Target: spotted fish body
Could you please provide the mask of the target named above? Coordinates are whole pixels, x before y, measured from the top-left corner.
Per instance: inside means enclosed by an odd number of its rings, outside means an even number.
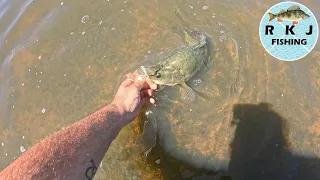
[[[293,21],[293,24],[298,24],[298,21],[304,20],[310,17],[310,16],[303,11],[301,10],[299,6],[291,6],[287,11],[283,10],[282,10],[277,14],[273,14],[269,12],[270,19],[268,20],[271,21],[276,18],[279,22],[284,21]]]
[[[189,34],[188,32],[184,31],[185,37],[186,46],[181,48],[175,53],[163,60],[158,64],[146,67],[142,66],[141,68],[144,72],[147,77],[156,83],[160,85],[170,85],[170,86],[183,83],[187,81],[196,74],[198,70],[202,67],[204,63],[207,58],[207,53],[206,38],[205,34],[199,31],[194,31]]]

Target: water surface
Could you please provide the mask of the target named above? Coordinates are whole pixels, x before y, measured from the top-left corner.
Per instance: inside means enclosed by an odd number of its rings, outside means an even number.
[[[179,87],[171,87],[164,89],[157,94],[159,101],[160,131],[159,143],[146,159],[138,155],[140,127],[144,118],[143,114],[121,132],[110,148],[100,166],[96,179],[218,179],[223,176],[244,177],[260,177],[269,173],[267,169],[277,172],[280,177],[287,178],[298,177],[297,168],[314,178],[315,171],[309,172],[306,165],[317,164],[320,153],[319,147],[320,125],[320,95],[319,46],[303,59],[295,62],[285,62],[274,59],[263,49],[258,36],[258,29],[261,18],[265,11],[279,1],[270,0],[262,1],[238,1],[188,0],[182,1],[158,0],[148,1],[144,0],[134,1],[97,0],[81,1],[72,0],[64,1],[0,0],[0,157],[0,169],[4,168],[34,144],[54,132],[86,116],[109,103],[121,78],[128,68],[139,67],[142,61],[162,52],[167,52],[184,44],[176,30],[188,26],[192,29],[205,31],[210,40],[210,59],[204,68],[188,83],[198,94],[196,101],[186,105],[179,97]],[[319,20],[320,17],[320,4],[317,0],[299,1],[308,7]],[[288,166],[281,172],[276,171],[280,162]],[[178,9],[182,19],[175,13]]]

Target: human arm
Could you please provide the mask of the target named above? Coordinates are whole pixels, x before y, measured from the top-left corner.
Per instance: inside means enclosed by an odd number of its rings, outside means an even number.
[[[133,80],[127,79],[121,84],[115,97],[112,103],[83,119],[65,128],[41,141],[21,156],[0,173],[0,179],[78,179],[90,180],[94,177],[96,170],[105,154],[111,143],[123,127],[132,121],[138,114],[144,102],[149,101],[154,104],[154,100],[151,98],[153,90],[156,86],[146,84],[143,80],[138,81],[136,75]]]

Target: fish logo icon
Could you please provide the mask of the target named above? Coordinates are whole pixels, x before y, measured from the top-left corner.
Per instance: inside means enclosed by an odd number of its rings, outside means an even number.
[[[277,18],[278,22],[281,22],[285,20],[288,21],[292,21],[292,23],[293,25],[298,24],[299,21],[304,20],[310,17],[308,14],[306,14],[303,10],[302,11],[298,5],[294,5],[292,6],[286,10],[282,10],[277,14],[275,14],[268,12],[270,18],[269,21],[271,21],[276,18]]]
[[[301,59],[305,57],[313,50],[317,43],[319,33],[319,29],[317,20],[313,13],[303,4],[291,1],[284,1],[286,2],[281,2],[274,5],[266,11],[262,17],[259,28],[259,34],[260,40],[265,50],[273,57],[280,60],[285,61],[295,61]]]

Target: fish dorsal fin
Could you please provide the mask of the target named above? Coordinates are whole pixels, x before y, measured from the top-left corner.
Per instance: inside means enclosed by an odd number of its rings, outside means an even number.
[[[298,5],[294,5],[290,7],[289,6],[288,11],[299,10],[300,10],[300,7]]]
[[[287,12],[284,10],[280,10],[278,14],[281,14]]]
[[[206,38],[200,39],[199,40],[194,38],[190,33],[185,30],[183,30],[184,36],[184,41],[188,46],[188,47],[192,49],[196,49],[201,47],[206,44]],[[192,31],[191,33],[193,33]]]
[[[194,39],[194,38],[190,36],[189,32],[188,32],[185,30],[183,30],[184,38],[184,42],[188,44],[189,46],[193,46],[198,44],[198,41]]]

